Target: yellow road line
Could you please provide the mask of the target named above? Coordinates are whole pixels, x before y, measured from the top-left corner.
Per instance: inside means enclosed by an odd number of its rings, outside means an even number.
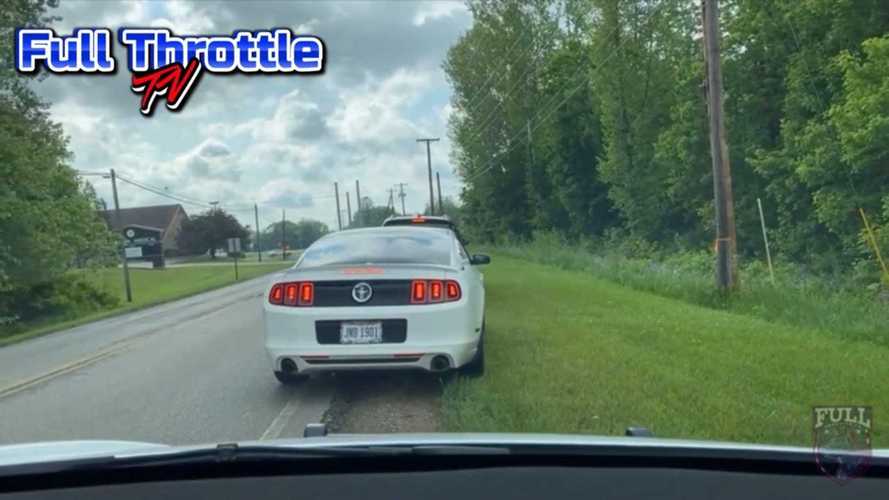
[[[66,364],[39,375],[20,380],[4,387],[0,388],[0,398],[8,397],[19,392],[90,365],[109,357],[127,348],[136,339],[125,339],[114,344],[109,348]]]

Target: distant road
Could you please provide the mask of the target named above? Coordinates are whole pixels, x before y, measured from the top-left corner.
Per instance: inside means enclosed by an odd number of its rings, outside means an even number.
[[[174,444],[264,439],[300,435],[305,423],[320,421],[332,398],[334,389],[332,379],[314,379],[299,387],[282,387],[274,378],[264,352],[261,327],[261,298],[265,277],[165,304],[0,348],[0,444],[45,440],[94,439],[130,439]]]

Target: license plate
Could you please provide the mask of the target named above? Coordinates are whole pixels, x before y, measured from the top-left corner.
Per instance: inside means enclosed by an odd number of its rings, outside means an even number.
[[[342,322],[340,329],[340,342],[343,344],[373,344],[382,342],[382,326],[381,322]]]

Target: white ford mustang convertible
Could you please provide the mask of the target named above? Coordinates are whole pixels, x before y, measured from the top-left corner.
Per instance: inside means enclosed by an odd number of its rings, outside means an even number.
[[[476,266],[490,262],[486,255],[469,255],[453,231],[445,228],[409,227],[377,227],[332,233],[318,240],[306,250],[294,267],[274,277],[266,291],[264,303],[265,345],[276,376],[283,384],[304,380],[310,373],[325,371],[409,368],[438,372],[457,369],[479,376],[484,370],[484,327],[485,293],[483,277]]]

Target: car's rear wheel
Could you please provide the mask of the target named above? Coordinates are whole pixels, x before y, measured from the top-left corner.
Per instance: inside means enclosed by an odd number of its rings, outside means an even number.
[[[274,375],[280,383],[287,385],[291,385],[298,384],[306,380],[310,377],[304,374],[292,373],[280,371],[274,371]]]
[[[485,370],[485,354],[484,350],[485,328],[485,324],[483,319],[483,323],[477,350],[472,360],[462,368],[464,374],[471,377],[478,377],[483,375]]]

